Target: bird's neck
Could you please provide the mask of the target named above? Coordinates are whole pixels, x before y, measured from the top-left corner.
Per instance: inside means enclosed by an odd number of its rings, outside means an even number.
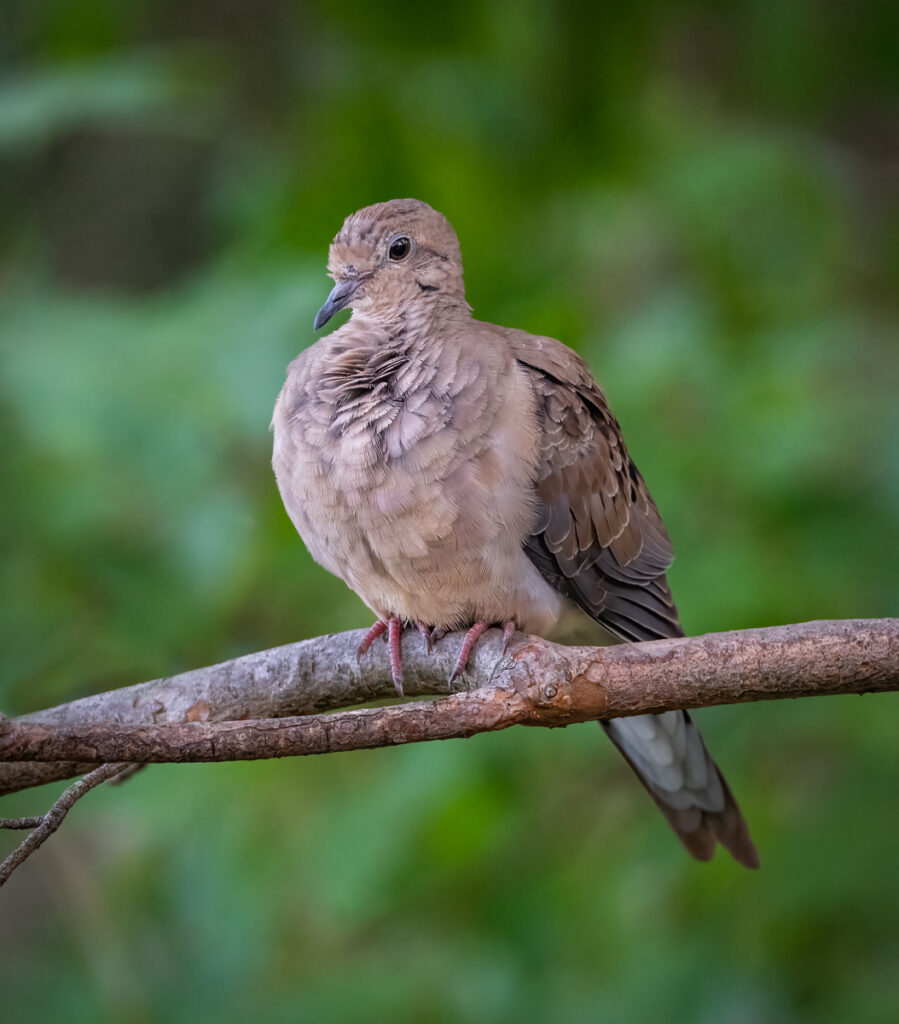
[[[436,308],[424,315],[417,308],[414,315],[389,323],[378,320],[364,312],[354,312],[352,319],[329,339],[331,354],[317,387],[318,397],[328,403],[332,427],[341,430],[351,424],[356,427],[377,426],[381,429],[395,418],[401,402],[414,394],[431,389],[441,363],[465,335],[463,324],[471,319],[468,306],[456,303],[454,308]]]
[[[471,309],[463,297],[436,291],[419,296],[413,301],[384,310],[377,309],[355,312],[350,323],[363,328],[359,333],[371,339],[373,345],[380,347],[386,344],[393,348],[417,351],[436,337],[450,335],[457,331],[460,325],[471,320]]]

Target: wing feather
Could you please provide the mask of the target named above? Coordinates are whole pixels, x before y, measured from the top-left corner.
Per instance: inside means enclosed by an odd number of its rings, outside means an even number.
[[[623,640],[636,640],[683,635],[664,575],[673,560],[671,541],[641,475],[627,453],[619,425],[585,363],[557,341],[514,333],[513,351],[530,376],[543,421],[543,447],[536,489],[539,513],[534,533],[525,549],[541,570],[555,562],[554,578],[561,576],[566,582],[558,588]]]
[[[673,559],[672,544],[645,482],[627,452],[619,425],[584,361],[557,340],[508,331],[515,358],[530,377],[543,427],[539,469],[535,485],[537,509],[533,533],[524,543],[526,553],[545,579],[621,640],[632,642],[684,635],[665,574]],[[603,728],[628,761],[687,849],[699,860],[711,857],[718,841],[727,847],[740,863],[758,867],[758,856],[737,804],[690,717],[683,710],[602,722]]]

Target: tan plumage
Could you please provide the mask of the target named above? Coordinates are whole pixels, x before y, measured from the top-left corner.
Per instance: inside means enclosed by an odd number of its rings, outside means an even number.
[[[398,200],[362,209],[347,220],[331,247],[329,270],[336,284],[315,323],[319,327],[336,309],[353,306],[351,321],[302,353],[291,365],[273,417],[275,473],[287,511],[316,561],[345,581],[380,619],[423,623],[442,630],[515,621],[522,630],[550,636],[586,626],[627,642],[682,634],[665,574],[673,558],[669,538],[644,482],[627,454],[619,426],[584,361],[559,341],[474,320],[465,299],[458,241],[446,218],[417,200]],[[616,720],[603,725],[693,855],[707,860],[720,840],[744,865],[757,866],[757,855],[737,806],[687,714],[673,713]]]

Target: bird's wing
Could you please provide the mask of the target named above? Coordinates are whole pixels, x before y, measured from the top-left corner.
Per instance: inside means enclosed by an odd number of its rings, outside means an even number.
[[[525,546],[528,555],[548,581],[619,638],[634,641],[683,635],[665,575],[673,559],[671,542],[643,479],[628,454],[618,424],[583,359],[558,341],[514,332],[512,342],[515,357],[529,375],[542,421],[542,450],[536,486],[538,521]]]
[[[524,550],[547,581],[623,641],[640,641],[684,635],[665,575],[673,559],[671,542],[645,483],[628,454],[618,424],[584,360],[558,341],[510,331],[509,339],[515,358],[530,378],[542,424],[540,464],[535,484],[537,520]],[[689,715],[681,710],[614,720],[601,723],[689,851],[698,859],[709,859],[720,840],[743,865],[758,866],[758,856],[736,802]]]

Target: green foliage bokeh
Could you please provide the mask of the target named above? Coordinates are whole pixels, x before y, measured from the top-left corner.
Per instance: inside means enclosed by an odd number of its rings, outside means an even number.
[[[899,606],[897,350],[896,64],[893,4],[640,3],[607,10],[571,3],[340,4],[10,0],[0,14],[0,521],[3,530],[0,707],[10,714],[368,621],[359,600],[311,562],[282,510],[269,466],[268,417],[289,359],[312,340],[311,318],[327,292],[326,245],[348,212],[377,200],[412,194],[443,210],[458,228],[475,315],[559,337],[585,354],[602,382],[676,542],[673,588],[689,633],[821,618],[895,615]],[[891,695],[715,709],[698,717],[749,818],[764,864],[754,875],[721,856],[708,866],[692,863],[594,725],[557,732],[522,730],[460,742],[277,763],[153,768],[92,796],[0,894],[0,987],[11,1021],[361,1020],[842,1022],[899,1020],[897,699]],[[48,789],[5,799],[2,814],[34,813],[53,797]]]

